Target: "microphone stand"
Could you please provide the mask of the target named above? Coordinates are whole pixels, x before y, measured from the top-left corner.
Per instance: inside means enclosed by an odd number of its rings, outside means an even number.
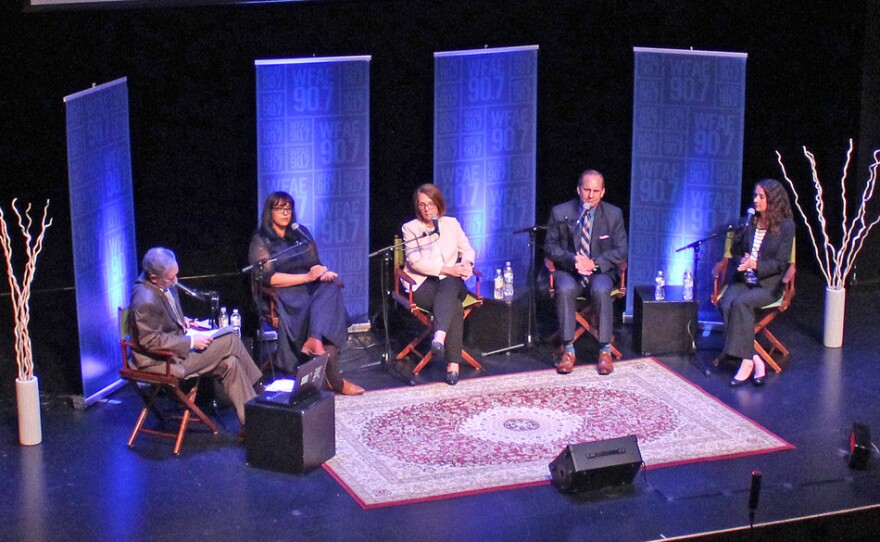
[[[367,258],[371,258],[381,255],[380,285],[382,293],[382,317],[383,323],[385,352],[382,356],[382,364],[386,371],[401,380],[406,382],[411,386],[416,384],[415,380],[404,375],[394,368],[392,361],[393,355],[390,342],[389,319],[389,308],[388,299],[391,294],[388,278],[391,273],[391,262],[394,250],[404,247],[408,241],[401,240],[379,249],[369,254]],[[426,232],[423,236],[414,238],[409,241],[422,238],[430,234]]]
[[[527,280],[529,287],[527,315],[528,320],[525,340],[521,343],[492,351],[482,353],[480,357],[485,357],[496,354],[503,353],[508,353],[514,350],[524,347],[527,349],[533,348],[537,334],[536,313],[536,269],[535,265],[536,255],[536,236],[538,231],[546,230],[548,226],[536,225],[527,227],[512,231],[513,234],[525,233],[529,233],[529,266],[527,276]]]

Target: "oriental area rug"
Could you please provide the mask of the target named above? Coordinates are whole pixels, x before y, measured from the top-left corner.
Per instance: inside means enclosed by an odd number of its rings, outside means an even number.
[[[598,376],[593,365],[576,367],[572,375],[558,376],[553,369],[463,380],[453,387],[443,383],[368,392],[360,397],[336,396],[336,454],[324,467],[365,509],[432,500],[551,482],[548,464],[568,445],[636,434],[645,467],[652,468],[786,450],[794,447],[724,404],[652,358],[641,358],[616,363],[612,375]]]

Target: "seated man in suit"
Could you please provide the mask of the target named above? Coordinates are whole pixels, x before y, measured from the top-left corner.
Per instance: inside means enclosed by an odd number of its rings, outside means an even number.
[[[597,368],[599,375],[609,375],[613,370],[610,342],[612,338],[613,314],[613,299],[609,296],[619,276],[618,265],[627,259],[628,242],[621,209],[602,201],[605,191],[603,175],[596,170],[587,170],[582,173],[577,186],[578,198],[556,206],[552,209],[545,242],[545,256],[555,263],[555,303],[564,350],[556,371],[562,374],[571,373],[576,362],[573,342],[576,325],[576,298],[587,290],[599,316],[598,331],[600,347]]]
[[[256,396],[255,385],[262,375],[238,336],[230,333],[214,339],[208,336],[198,335],[186,336],[189,320],[184,317],[175,285],[177,281],[178,265],[174,253],[167,248],[155,247],[147,251],[142,262],[143,271],[132,288],[130,308],[131,339],[145,351],[156,349],[170,350],[176,353],[172,369],[173,373],[180,378],[196,375],[209,374],[220,379],[225,392],[234,406],[240,422],[244,428],[244,406],[247,401]],[[140,370],[157,372],[164,371],[164,359],[139,352],[133,352],[133,361]]]

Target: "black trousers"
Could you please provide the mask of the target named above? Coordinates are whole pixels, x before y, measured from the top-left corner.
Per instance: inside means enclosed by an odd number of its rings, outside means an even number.
[[[467,295],[467,290],[463,281],[457,277],[446,277],[441,280],[436,277],[428,277],[413,294],[413,299],[417,305],[432,312],[434,316],[434,324],[435,330],[446,331],[445,349],[448,363],[460,363],[461,355],[463,340],[463,320],[464,310],[462,304]]]

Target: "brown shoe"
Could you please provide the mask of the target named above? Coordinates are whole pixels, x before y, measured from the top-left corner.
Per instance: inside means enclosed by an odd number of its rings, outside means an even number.
[[[323,343],[319,340],[315,338],[310,337],[304,344],[301,351],[305,354],[311,356],[318,356],[322,355],[326,353],[324,347]]]
[[[611,354],[607,352],[600,352],[597,365],[597,371],[599,375],[607,375],[613,372],[613,363]]]
[[[335,390],[329,380],[326,381],[328,389],[342,395],[350,396],[361,395],[366,392],[364,388],[346,380],[343,380],[342,390]]]
[[[576,361],[575,354],[570,352],[566,352],[562,354],[562,358],[556,369],[559,374],[568,374],[572,372]]]

